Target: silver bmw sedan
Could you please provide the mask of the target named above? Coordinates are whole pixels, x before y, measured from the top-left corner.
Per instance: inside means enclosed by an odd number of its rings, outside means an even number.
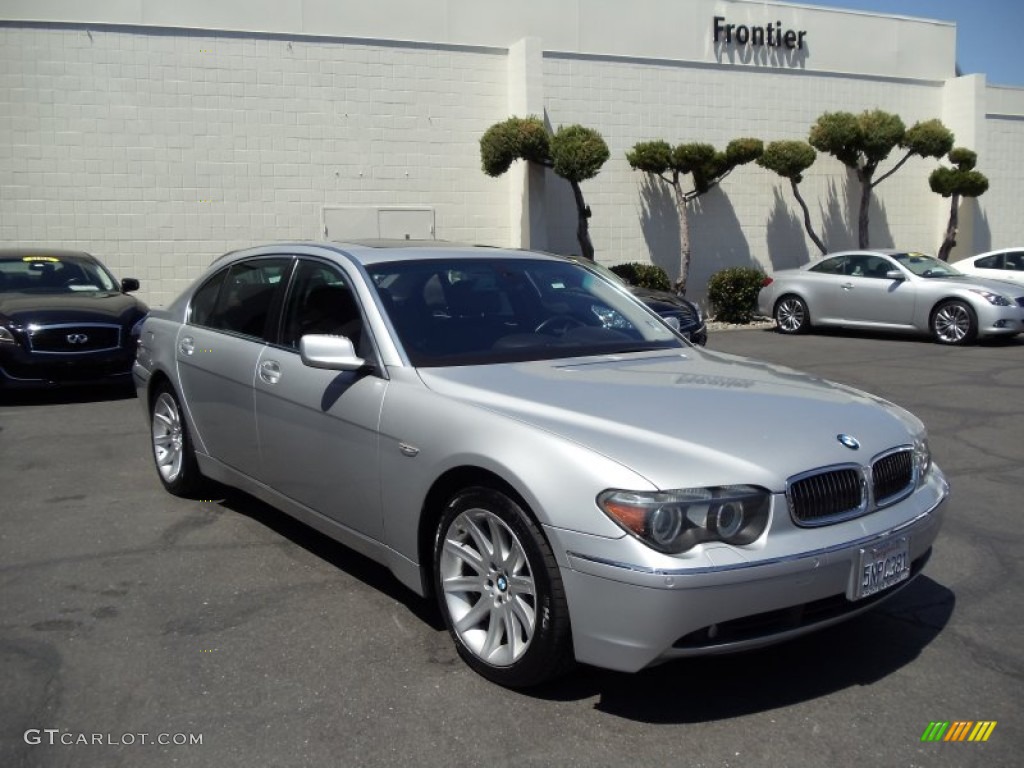
[[[160,480],[173,495],[197,495],[208,478],[242,489],[383,564],[409,589],[436,600],[460,655],[475,671],[504,686],[530,686],[555,677],[579,662],[630,672],[675,658],[742,650],[784,640],[854,616],[894,594],[922,571],[939,528],[948,485],[929,455],[924,425],[907,411],[871,395],[786,369],[692,347],[618,283],[562,257],[520,251],[421,244],[300,244],[257,247],[224,255],[166,310],[152,311],[142,330],[134,377],[151,428],[152,450]]]

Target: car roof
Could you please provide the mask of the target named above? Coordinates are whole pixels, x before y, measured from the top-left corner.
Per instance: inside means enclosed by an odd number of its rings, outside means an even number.
[[[37,247],[16,247],[12,248],[0,248],[0,259],[32,257],[49,257],[66,260],[75,258],[94,259],[92,255],[83,251],[64,249]]]
[[[564,261],[564,257],[547,253],[485,245],[471,245],[433,240],[354,240],[350,241],[323,241],[283,242],[239,250],[225,254],[214,261],[216,265],[250,257],[291,251],[296,254],[302,254],[332,252],[341,258],[348,258],[364,266],[394,262],[439,259],[519,258]]]
[[[913,249],[879,248],[865,248],[861,249],[855,248],[839,251],[831,252],[822,256],[820,261],[831,257],[847,255],[856,255],[860,254],[893,256],[899,254],[906,254],[910,253],[926,255],[931,255],[926,252]]]
[[[1016,252],[1024,250],[1024,247],[1008,247],[1002,248],[979,253],[972,256],[965,257],[962,261],[973,260],[983,257],[1011,252]]]

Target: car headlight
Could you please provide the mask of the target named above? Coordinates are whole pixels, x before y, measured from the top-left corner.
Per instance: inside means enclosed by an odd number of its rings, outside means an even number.
[[[620,490],[606,490],[597,497],[598,505],[614,522],[655,550],[669,554],[680,554],[703,542],[719,541],[736,545],[750,544],[762,535],[769,521],[771,493],[762,488],[745,484],[719,487],[681,489],[661,492],[639,492]]]
[[[13,335],[6,327],[0,326],[0,343],[12,343],[16,344],[17,342]]]
[[[982,289],[978,288],[971,288],[970,291],[985,298],[990,304],[997,306],[1010,306],[1014,303],[1010,299],[1005,296]]]
[[[913,453],[918,487],[922,486],[931,467],[931,456],[929,447],[926,436],[921,436],[915,439]]]

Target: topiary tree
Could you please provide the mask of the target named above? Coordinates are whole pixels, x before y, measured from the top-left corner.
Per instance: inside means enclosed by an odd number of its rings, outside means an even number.
[[[519,159],[553,169],[555,174],[567,180],[572,189],[577,210],[577,239],[584,257],[594,260],[594,249],[589,233],[590,208],[585,203],[580,183],[596,176],[610,155],[607,145],[598,132],[580,125],[561,126],[551,135],[539,117],[531,116],[524,118],[514,117],[490,127],[480,140],[482,168],[487,175],[497,177],[506,172],[514,161]]]
[[[799,190],[799,184],[802,180],[802,175],[814,162],[817,155],[815,151],[806,141],[776,141],[768,144],[763,153],[756,161],[759,165],[790,181],[792,191],[803,212],[804,226],[808,235],[823,255],[827,253],[826,245],[813,229],[808,207]]]
[[[899,116],[878,109],[865,111],[858,116],[848,112],[823,113],[810,130],[809,142],[815,149],[830,154],[855,172],[861,184],[861,196],[858,221],[858,240],[860,249],[869,247],[869,207],[873,189],[893,174],[914,156],[939,158],[947,154],[953,146],[954,135],[937,119],[917,123],[908,130]],[[904,149],[904,155],[892,168],[875,179],[877,168],[897,146]]]
[[[946,262],[955,244],[958,225],[958,211],[962,197],[978,197],[988,190],[989,182],[986,176],[974,169],[977,159],[976,153],[966,148],[958,147],[951,150],[948,155],[949,162],[953,164],[952,168],[941,166],[933,171],[929,178],[929,185],[933,192],[951,198],[950,213],[943,241],[938,252],[938,258]]]
[[[763,153],[763,143],[759,139],[741,138],[730,141],[724,152],[718,152],[712,145],[704,143],[680,144],[673,148],[664,140],[639,142],[625,155],[632,169],[647,173],[669,185],[674,193],[680,229],[680,268],[675,290],[685,295],[691,258],[691,243],[688,210],[689,204],[716,186],[737,167],[757,159]],[[693,188],[684,191],[684,178],[687,174],[692,176]]]

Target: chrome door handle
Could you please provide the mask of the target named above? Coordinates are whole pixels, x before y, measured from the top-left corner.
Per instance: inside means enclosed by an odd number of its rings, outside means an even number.
[[[280,380],[281,374],[280,364],[275,361],[266,361],[260,364],[259,371],[259,375],[262,380],[269,384],[275,384]]]
[[[841,286],[844,290],[852,290],[854,286],[851,282],[847,282]]]
[[[189,356],[193,355],[195,350],[194,340],[191,336],[186,336],[179,340],[179,351],[184,355]]]

